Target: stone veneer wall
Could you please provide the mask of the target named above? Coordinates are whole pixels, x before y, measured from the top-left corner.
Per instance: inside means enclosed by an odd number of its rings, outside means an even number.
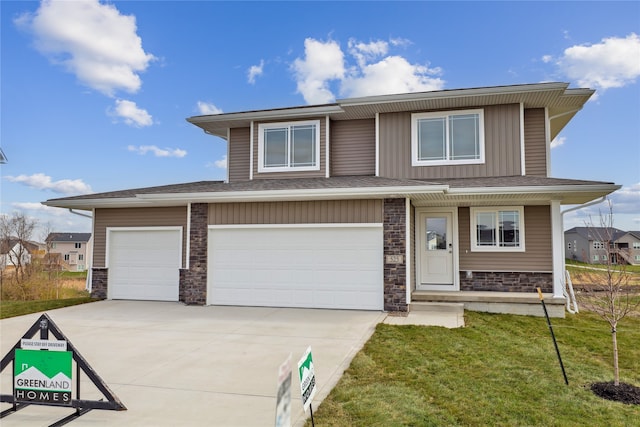
[[[553,277],[552,273],[533,272],[478,272],[474,271],[471,278],[466,278],[466,271],[460,271],[460,291],[484,291],[507,292],[536,292],[539,286],[543,292],[553,292]]]
[[[208,220],[208,204],[204,203],[193,203],[191,207],[190,230],[190,246],[189,269],[180,271],[179,297],[184,303],[192,305],[206,305],[207,271]]]
[[[91,298],[102,299],[107,299],[108,268],[92,268],[91,293]]]
[[[406,216],[405,199],[384,199],[383,243],[384,251],[383,255],[384,259],[384,310],[389,311],[404,312],[408,311],[408,306],[406,298],[407,281],[406,280]],[[395,256],[403,261],[397,262],[387,263],[389,256]]]

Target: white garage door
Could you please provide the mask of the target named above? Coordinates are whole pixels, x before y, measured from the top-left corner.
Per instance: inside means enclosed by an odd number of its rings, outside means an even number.
[[[362,226],[314,226],[218,228],[212,228],[209,232],[209,261],[207,303],[212,304],[258,306],[383,310],[383,271],[382,226],[373,224],[367,224]]]
[[[179,270],[181,266],[182,238],[182,232],[181,227],[165,229],[107,229],[107,236],[108,298],[113,299],[123,299],[169,301],[178,301],[179,283]]]

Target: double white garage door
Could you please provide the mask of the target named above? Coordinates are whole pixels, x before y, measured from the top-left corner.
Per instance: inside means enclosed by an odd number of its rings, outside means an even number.
[[[361,225],[291,226],[239,226],[210,228],[208,239],[208,267],[207,304],[226,305],[383,310],[383,277],[382,226],[374,224]],[[179,255],[176,262],[174,247],[181,247],[179,237],[171,239],[169,230],[150,230],[144,235],[124,231],[110,245],[109,254],[113,250],[120,263],[109,263],[109,280],[110,298],[133,299],[178,300],[178,283]],[[157,268],[160,270],[151,277],[143,274]],[[118,256],[121,251],[126,249],[126,256]]]

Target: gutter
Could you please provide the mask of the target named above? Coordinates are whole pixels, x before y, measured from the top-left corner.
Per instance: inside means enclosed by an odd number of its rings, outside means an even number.
[[[93,219],[93,216],[86,214],[74,211],[72,208],[68,208],[69,212],[73,214],[87,218]]]

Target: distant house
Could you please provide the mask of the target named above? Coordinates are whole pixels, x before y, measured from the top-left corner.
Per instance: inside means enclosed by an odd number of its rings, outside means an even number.
[[[46,242],[49,247],[49,254],[50,259],[54,259],[51,254],[60,254],[62,266],[66,271],[85,271],[89,262],[91,233],[58,232],[56,233],[51,233],[46,237]]]
[[[24,266],[31,263],[32,256],[37,252],[39,248],[38,245],[31,242],[21,241],[16,238],[9,238],[0,241],[0,269],[4,270],[6,268],[14,268],[19,265]]]
[[[640,231],[635,231],[627,232],[616,228],[598,227],[575,227],[565,232],[565,258],[593,264],[606,264],[608,260],[608,256],[611,256],[611,263],[618,264],[625,263],[635,265],[640,263]]]

